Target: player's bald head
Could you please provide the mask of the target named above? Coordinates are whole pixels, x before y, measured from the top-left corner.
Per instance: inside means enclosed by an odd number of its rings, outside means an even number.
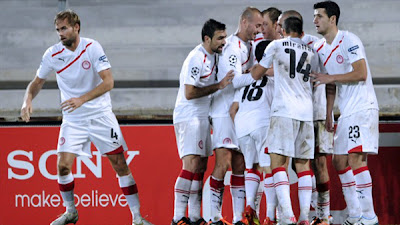
[[[284,11],[281,16],[284,21],[287,18],[291,17],[295,17],[299,19],[303,22],[303,19],[301,15],[298,11],[294,10],[286,10],[288,11]]]
[[[257,16],[257,14],[261,16],[261,13],[257,8],[249,6],[249,7],[246,8],[242,13],[240,17],[240,19],[241,21],[245,19],[245,20],[252,21],[255,16],[256,14]]]

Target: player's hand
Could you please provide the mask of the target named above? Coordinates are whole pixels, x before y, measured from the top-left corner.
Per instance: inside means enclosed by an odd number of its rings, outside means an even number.
[[[326,84],[333,83],[334,81],[333,76],[326,74],[316,73],[312,73],[309,75],[313,78],[312,81],[314,83],[314,87],[316,87],[322,84]]]
[[[29,122],[30,118],[30,114],[31,115],[33,111],[32,109],[32,105],[31,101],[25,101],[22,106],[21,111],[21,117],[23,121],[28,122]]]
[[[326,119],[325,123],[325,127],[328,132],[334,132],[334,128],[332,118],[332,116],[327,116]],[[331,115],[333,114],[328,114],[327,112],[327,115]]]
[[[227,85],[231,84],[234,76],[234,74],[233,70],[230,70],[226,75],[219,83],[219,89],[224,89]]]
[[[81,106],[84,102],[81,98],[72,98],[70,99],[65,101],[61,103],[61,108],[63,111],[67,111],[69,113],[73,112],[75,110]]]

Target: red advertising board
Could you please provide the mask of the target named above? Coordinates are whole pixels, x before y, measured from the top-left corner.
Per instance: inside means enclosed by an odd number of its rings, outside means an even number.
[[[56,150],[59,127],[0,127],[0,182],[2,190],[0,194],[2,201],[0,205],[0,225],[37,225],[48,224],[64,211],[56,179]],[[170,224],[173,213],[174,184],[181,167],[181,163],[177,153],[173,126],[152,126],[122,126],[123,133],[129,148],[126,157],[138,185],[142,214],[150,221],[157,225],[163,225]],[[75,179],[75,199],[80,216],[78,224],[83,225],[124,225],[131,224],[131,215],[118,184],[118,180],[107,159],[100,156],[99,152],[92,146],[93,158],[78,158],[73,167],[73,172]],[[400,128],[398,124],[381,124],[381,139],[385,138],[394,143],[379,147],[380,155],[369,157],[369,166],[374,184],[373,191],[376,211],[380,219],[380,224],[391,224],[400,223],[399,215],[400,207],[399,177],[400,166],[398,162],[400,154],[400,133]],[[345,206],[341,192],[341,187],[335,171],[331,170],[331,209],[335,212],[344,213]],[[223,213],[229,221],[232,217],[229,190],[228,186],[225,193]],[[297,201],[297,196],[294,183],[292,189],[292,198],[295,205]],[[211,173],[214,161],[212,156],[209,162],[209,167],[206,177]],[[266,211],[263,205],[261,211]]]

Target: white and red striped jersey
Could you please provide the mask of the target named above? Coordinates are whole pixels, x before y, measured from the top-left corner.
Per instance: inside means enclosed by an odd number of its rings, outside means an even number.
[[[216,83],[217,62],[218,58],[217,53],[209,54],[206,50],[200,43],[188,55],[183,64],[180,75],[180,84],[173,115],[173,122],[178,123],[184,121],[191,120],[194,118],[208,118],[210,109],[211,99],[211,95],[189,100],[185,96],[185,84],[192,85],[198,87],[205,87]]]
[[[100,44],[95,40],[81,37],[78,47],[73,51],[69,50],[60,42],[47,49],[43,56],[41,64],[37,71],[36,76],[42,79],[46,79],[54,70],[56,74],[57,83],[61,93],[61,102],[65,101],[71,98],[77,98],[89,92],[103,82],[98,73],[104,70],[111,68],[111,66]],[[70,113],[63,111],[63,117],[70,120],[78,120],[84,118],[91,118],[98,117],[101,113],[112,111],[111,100],[108,92],[100,96],[85,103],[74,111]]]
[[[366,81],[362,81],[350,83],[336,83],[338,90],[337,97],[338,95],[338,106],[342,116],[344,117],[365,109],[378,109],[378,104],[372,82],[372,79],[364,47],[360,39],[354,33],[339,30],[335,38],[331,44],[328,44],[324,38],[320,39],[314,46],[314,48],[318,53],[322,63],[328,74],[332,75],[339,74],[344,74],[353,71],[352,63],[362,59],[366,60],[367,70],[367,77]]]
[[[290,118],[302,121],[313,121],[312,86],[310,82],[309,74],[318,68],[318,57],[314,50],[299,38],[294,38],[289,37],[278,40],[275,40],[268,45],[259,64],[265,68],[270,68],[273,62],[274,74],[274,81],[275,85],[274,92],[274,97],[271,108],[271,116],[277,116]]]
[[[226,44],[224,48],[222,53],[219,57],[218,68],[217,80],[220,81],[225,77],[228,71],[233,70],[235,75],[233,79],[232,84],[227,86],[227,87],[214,93],[211,108],[210,116],[214,118],[217,117],[225,117],[229,116],[229,110],[231,105],[233,101],[235,88],[239,88],[251,84],[254,80],[248,72],[249,69],[253,66],[254,62],[253,45],[252,41],[245,42],[238,37],[238,36],[234,34],[229,36],[226,40]]]

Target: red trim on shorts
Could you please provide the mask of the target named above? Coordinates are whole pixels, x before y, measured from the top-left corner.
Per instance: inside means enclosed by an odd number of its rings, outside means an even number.
[[[57,74],[59,74],[69,67],[79,59],[84,52],[86,52],[86,50],[92,43],[92,42],[88,44],[87,44],[85,48],[79,55],[80,56],[78,56],[70,63],[65,67],[62,69],[58,71],[57,70]]]
[[[351,167],[350,166],[346,168],[346,169],[338,171],[339,176],[340,175],[344,174],[350,170],[351,170]]]
[[[353,170],[353,174],[356,175],[362,172],[370,170],[368,168],[368,166],[363,166],[365,167],[361,167],[355,170]]]
[[[110,152],[104,154],[107,155],[114,155],[124,152],[124,150],[122,146],[121,146],[116,149]]]
[[[232,174],[231,177],[231,186],[244,186],[245,184],[245,177],[242,175],[236,175]]]
[[[193,180],[200,181],[202,181],[204,177],[204,173],[195,173],[193,177]]]
[[[52,53],[52,57],[53,57],[61,53],[66,49],[64,47],[63,49],[53,54]]]
[[[328,180],[326,183],[320,184],[316,184],[317,191],[320,192],[325,192],[330,190],[330,183]]]
[[[360,145],[348,151],[348,153],[357,153],[362,152],[362,145]]]
[[[211,176],[210,179],[210,187],[211,187],[217,190],[224,188],[225,185],[224,184],[223,180],[220,181],[215,179]]]
[[[311,170],[307,171],[305,171],[297,173],[298,178],[300,178],[304,176],[310,175],[311,177]]]
[[[265,179],[269,178],[273,176],[272,173],[269,173],[265,174],[264,180]]]
[[[60,184],[59,182],[59,187],[60,191],[65,192],[70,191],[74,189],[74,181],[71,182],[67,184]]]
[[[286,170],[285,167],[279,167],[274,169],[273,168],[272,173],[273,175],[279,172],[284,171],[286,174]]]
[[[266,147],[264,151],[265,154],[269,154],[268,149],[268,147]]]
[[[185,170],[181,170],[180,175],[179,173],[179,177],[192,181],[194,178],[195,174],[189,171]]]
[[[121,191],[122,190],[124,195],[132,195],[138,193],[138,189],[136,184],[126,187],[121,187]]]

